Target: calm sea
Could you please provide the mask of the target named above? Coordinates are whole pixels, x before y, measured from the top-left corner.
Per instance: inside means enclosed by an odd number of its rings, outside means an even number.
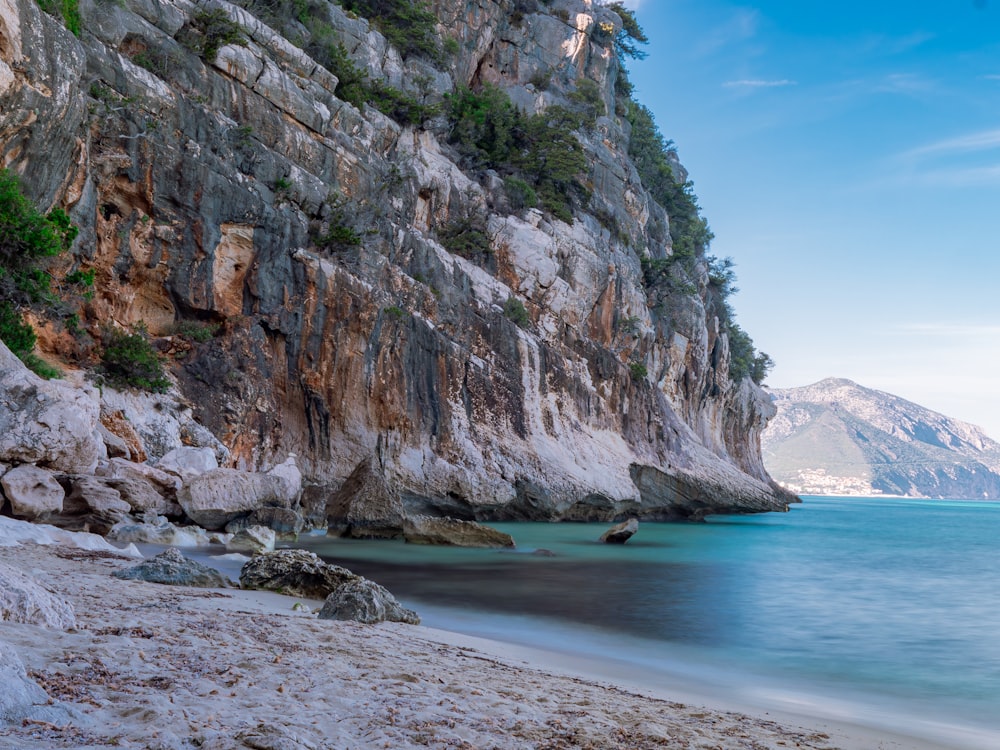
[[[381,583],[422,614],[425,625],[613,661],[647,683],[702,685],[712,694],[724,693],[754,703],[954,739],[955,746],[1000,747],[1000,502],[808,497],[788,513],[740,517],[714,517],[702,524],[642,524],[639,533],[624,547],[596,543],[605,526],[582,524],[495,524],[516,538],[518,552],[427,547],[400,543],[311,539],[303,545]],[[540,548],[554,555],[531,554]]]

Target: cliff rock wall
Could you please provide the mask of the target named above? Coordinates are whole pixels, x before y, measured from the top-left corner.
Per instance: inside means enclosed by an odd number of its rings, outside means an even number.
[[[480,518],[610,518],[630,513],[658,519],[783,509],[792,498],[770,481],[760,457],[759,436],[774,407],[753,382],[729,380],[728,341],[705,303],[706,271],[669,321],[657,311],[644,284],[640,258],[670,256],[669,216],[646,192],[628,155],[629,125],[615,113],[615,83],[620,71],[611,41],[621,21],[607,9],[583,0],[559,0],[521,13],[507,0],[440,0],[432,5],[454,52],[438,65],[402,57],[369,22],[330,4],[327,21],[354,61],[371,77],[431,103],[461,85],[496,84],[526,113],[566,104],[582,80],[594,81],[607,113],[577,132],[586,153],[588,199],[569,224],[537,209],[513,210],[497,173],[463,170],[442,116],[404,127],[367,104],[362,111],[337,97],[338,78],[253,13],[220,0],[81,0],[82,30],[77,38],[30,0],[0,0],[0,164],[19,174],[33,201],[67,209],[82,231],[61,270],[95,269],[94,295],[83,310],[85,326],[143,324],[175,358],[171,370],[199,420],[221,440],[239,468],[268,468],[293,451],[309,480],[333,487],[375,453],[411,509]],[[213,60],[190,49],[199,12],[217,11],[240,25],[246,44],[223,44]],[[483,219],[490,252],[471,258],[447,251],[441,240],[450,225],[472,215]],[[69,367],[89,352],[57,326],[40,324],[43,347]],[[201,344],[184,344],[175,334],[179,320],[219,326],[217,336]],[[315,238],[343,224],[359,242],[321,246]],[[511,299],[522,303],[528,318],[512,321]]]

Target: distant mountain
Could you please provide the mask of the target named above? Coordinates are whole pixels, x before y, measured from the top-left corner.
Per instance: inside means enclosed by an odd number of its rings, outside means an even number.
[[[1000,445],[976,426],[950,418],[893,395],[861,386],[849,380],[830,378],[806,387],[770,390],[778,411],[762,435],[764,464],[773,478],[787,488],[799,494],[875,495],[881,494],[936,498],[1000,499]]]

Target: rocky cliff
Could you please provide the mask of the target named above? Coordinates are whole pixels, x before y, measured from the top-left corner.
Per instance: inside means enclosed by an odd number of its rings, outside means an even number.
[[[845,379],[829,378],[807,387],[773,390],[777,414],[763,434],[764,460],[773,477],[798,493],[867,496],[882,494],[940,498],[1000,499],[1000,444],[986,436],[980,428],[945,416],[888,393],[866,388]]]
[[[374,457],[411,512],[447,513],[464,518],[606,519],[631,514],[654,518],[700,517],[708,513],[782,510],[792,498],[769,479],[760,456],[759,436],[774,407],[750,378],[731,379],[729,341],[713,305],[708,265],[700,252],[669,304],[649,284],[641,263],[672,258],[671,215],[649,195],[629,154],[630,127],[621,114],[622,69],[613,47],[622,22],[613,11],[587,1],[441,0],[431,4],[444,44],[435,54],[402,54],[371,22],[336,4],[229,3],[212,0],[81,0],[77,35],[30,0],[0,0],[0,165],[19,175],[26,192],[41,208],[64,207],[81,230],[69,255],[54,262],[52,276],[94,271],[94,286],[71,329],[43,311],[33,313],[42,354],[69,372],[91,366],[103,327],[143,324],[171,360],[170,372],[195,418],[222,442],[234,467],[265,470],[292,454],[320,494],[334,489],[361,463]],[[542,201],[515,201],[498,170],[473,163],[456,144],[446,95],[493,85],[525,114],[590,109],[572,131],[586,159],[566,209],[553,211]],[[340,53],[340,76],[360,72],[389,104],[359,102],[332,70]],[[177,333],[194,324],[215,334],[200,343]],[[448,241],[456,236],[472,241],[474,252]]]

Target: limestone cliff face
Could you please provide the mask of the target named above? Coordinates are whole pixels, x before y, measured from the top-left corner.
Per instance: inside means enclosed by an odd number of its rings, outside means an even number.
[[[578,134],[586,150],[591,200],[568,224],[535,210],[512,211],[496,174],[462,172],[443,117],[405,128],[368,105],[363,112],[334,96],[338,79],[280,34],[237,5],[183,0],[81,1],[84,29],[78,39],[29,0],[0,0],[0,163],[18,173],[38,204],[65,206],[82,230],[66,268],[96,269],[95,295],[85,310],[88,325],[144,323],[177,358],[171,370],[198,417],[230,450],[235,466],[265,469],[294,451],[307,477],[333,487],[374,454],[411,509],[482,518],[610,518],[628,513],[665,518],[784,509],[791,498],[770,481],[761,460],[758,436],[774,408],[753,382],[728,379],[728,342],[705,304],[707,274],[669,322],[659,316],[643,284],[640,255],[669,256],[669,216],[646,193],[628,156],[628,125],[613,113]],[[528,113],[563,103],[581,79],[594,80],[611,114],[618,64],[610,44],[618,16],[585,0],[559,0],[521,18],[508,0],[440,0],[433,4],[444,35],[458,43],[441,70],[419,59],[403,59],[369,23],[331,4],[328,19],[354,60],[375,77],[431,102],[460,84],[497,84]],[[244,28],[247,44],[223,46],[209,63],[183,45],[196,13],[218,8]],[[473,212],[485,217],[491,253],[477,261],[448,252],[439,240],[448,224]],[[180,319],[218,323],[217,337],[191,347],[170,336]],[[311,238],[340,220],[360,235],[361,245],[321,250]],[[81,355],[55,328],[41,337],[50,353]],[[522,302],[530,320],[519,326],[504,313],[510,297]],[[551,79],[544,91],[529,82],[541,72]],[[644,363],[647,376],[636,378],[631,362]]]

